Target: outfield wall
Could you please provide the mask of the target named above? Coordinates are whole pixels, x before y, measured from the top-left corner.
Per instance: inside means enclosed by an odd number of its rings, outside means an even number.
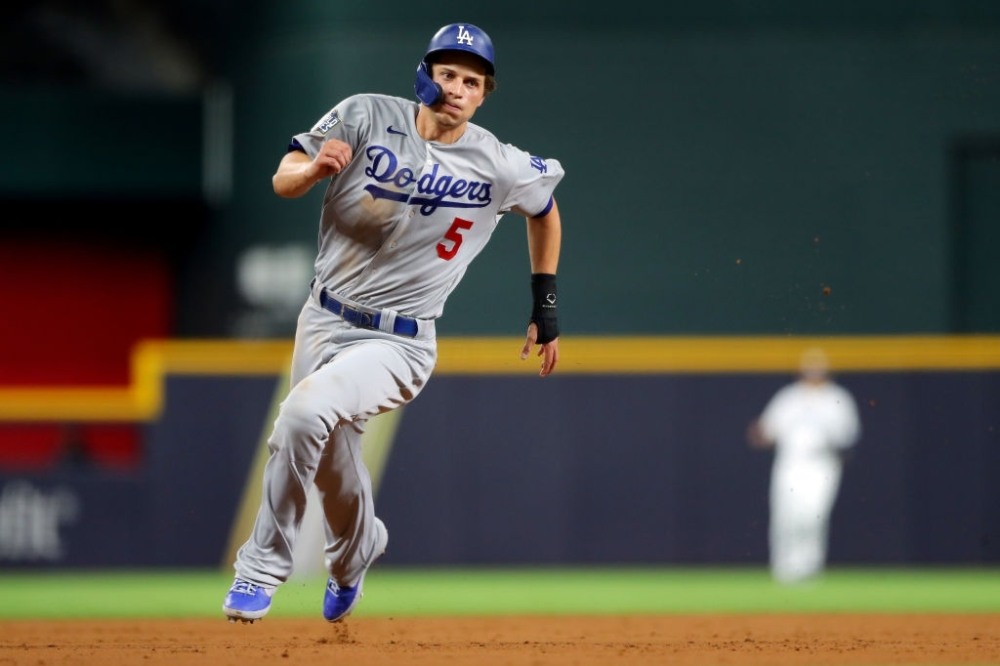
[[[393,533],[386,562],[403,565],[544,563],[761,564],[765,562],[769,455],[747,447],[743,430],[771,394],[790,378],[798,351],[813,339],[743,339],[600,338],[565,341],[562,373],[542,380],[534,366],[516,361],[517,340],[443,340],[440,369],[419,398],[401,411],[390,437],[381,443],[386,457],[378,465],[377,509]],[[42,470],[0,472],[0,567],[226,567],[234,540],[243,538],[255,507],[260,456],[289,352],[288,344],[153,343],[135,353],[134,382],[117,402],[107,393],[0,393],[0,421],[15,423],[12,405],[44,423],[80,409],[109,421],[133,423],[142,432],[143,459],[131,469],[67,463]],[[1000,562],[1000,455],[997,416],[1000,412],[1000,344],[997,338],[864,338],[823,340],[841,380],[859,399],[864,434],[845,472],[842,493],[832,519],[832,563],[947,564]]]
[[[761,563],[766,555],[767,491],[770,455],[746,447],[744,428],[786,376],[724,374],[562,377],[546,383],[524,378],[439,377],[406,412],[379,494],[380,513],[394,533],[390,561],[404,563]],[[1000,562],[1000,451],[996,421],[1000,406],[1000,373],[896,373],[846,373],[839,378],[860,399],[863,437],[845,470],[841,498],[832,523],[832,559],[844,563],[937,563]]]

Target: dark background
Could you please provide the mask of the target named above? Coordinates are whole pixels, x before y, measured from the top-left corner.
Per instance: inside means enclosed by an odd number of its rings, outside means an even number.
[[[287,3],[263,0],[65,2],[46,0],[9,6],[0,37],[0,122],[6,130],[0,153],[3,243],[27,230],[44,238],[20,253],[30,265],[44,264],[47,243],[81,229],[160,248],[171,288],[155,304],[170,315],[161,332],[178,336],[288,336],[304,285],[261,297],[240,282],[241,261],[257,250],[252,276],[290,276],[312,257],[322,187],[294,202],[272,194],[269,180],[290,136],[309,127],[343,96],[370,91],[412,97],[412,74],[432,33],[445,22],[470,21],[489,31],[496,45],[499,88],[474,118],[502,139],[563,163],[568,173],[558,192],[566,239],[560,270],[563,328],[568,334],[803,334],[996,331],[1000,325],[1000,225],[1000,5],[987,1],[702,2],[698,3],[470,2],[446,11],[410,3]],[[528,296],[524,224],[510,215],[452,298],[440,325],[442,334],[520,334]]]
[[[416,3],[118,0],[101,2],[41,1],[4,4],[0,33],[0,387],[129,385],[131,349],[142,338],[289,338],[308,283],[322,188],[294,202],[274,197],[269,181],[291,135],[307,129],[342,97],[361,91],[412,97],[412,74],[433,32],[444,23],[469,21],[488,31],[496,45],[499,88],[474,118],[505,141],[563,163],[567,174],[557,193],[565,226],[560,271],[561,327],[566,336],[967,334],[1000,332],[1000,4],[990,0],[683,2],[467,2],[444,11]],[[768,457],[746,449],[742,428],[788,376],[722,374],[651,377],[437,378],[406,412],[380,497],[399,562],[574,561],[764,562]],[[156,423],[0,423],[0,559],[11,565],[214,564],[220,556],[263,424],[274,378],[171,378],[166,413]],[[847,471],[834,520],[831,555],[836,562],[997,562],[1000,515],[996,368],[938,372],[851,372],[844,384],[881,407],[864,412],[862,449]],[[450,300],[437,330],[444,336],[522,334],[530,294],[523,222],[510,215]],[[26,520],[65,528],[66,553],[42,537],[20,555],[5,552],[3,536]],[[79,457],[96,466],[64,468]]]

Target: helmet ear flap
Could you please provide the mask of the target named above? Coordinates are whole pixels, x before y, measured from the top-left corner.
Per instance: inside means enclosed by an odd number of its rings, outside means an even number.
[[[431,78],[430,69],[426,61],[421,61],[417,68],[414,89],[417,97],[419,101],[428,106],[432,106],[441,100],[443,96],[443,89]]]

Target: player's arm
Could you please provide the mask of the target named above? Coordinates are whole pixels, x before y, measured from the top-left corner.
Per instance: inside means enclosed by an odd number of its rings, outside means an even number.
[[[780,429],[780,424],[786,420],[783,415],[794,408],[794,385],[790,385],[781,389],[768,401],[760,415],[749,424],[746,431],[747,440],[751,447],[759,449],[775,449]]]
[[[303,196],[319,181],[337,174],[345,168],[352,158],[352,150],[349,144],[336,139],[330,139],[324,142],[316,156],[312,158],[302,150],[292,149],[283,156],[272,179],[272,185],[275,193],[282,198],[295,198]]]
[[[532,277],[532,288],[533,306],[525,342],[521,351],[522,360],[526,359],[535,343],[540,345],[537,355],[542,357],[541,377],[548,376],[555,368],[559,360],[556,289],[556,276],[561,246],[561,220],[557,204],[553,198],[551,207],[543,215],[526,218],[528,247]]]
[[[773,448],[774,444],[773,440],[766,432],[760,419],[756,419],[749,424],[746,431],[746,436],[749,444],[752,448],[765,449]]]

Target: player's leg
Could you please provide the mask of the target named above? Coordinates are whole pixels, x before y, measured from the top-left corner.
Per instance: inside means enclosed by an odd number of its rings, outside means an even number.
[[[234,567],[237,577],[266,588],[273,588],[287,580],[293,567],[292,546],[305,509],[306,495],[314,470],[300,467],[297,471],[290,469],[289,453],[276,438],[273,429],[268,441],[270,455],[263,474],[261,501],[252,531],[248,539],[238,551]],[[310,297],[304,304],[298,317],[289,382],[291,394],[302,380],[321,366],[324,359],[333,352],[330,343],[330,313],[321,310]],[[289,399],[287,395],[280,408],[284,409]]]
[[[769,519],[768,530],[769,564],[772,577],[779,582],[786,582],[791,576],[794,554],[794,504],[794,499],[788,492],[791,469],[777,460],[772,467],[769,491]]]
[[[776,522],[775,546],[777,555],[776,578],[783,582],[799,582],[813,578],[822,572],[825,565],[827,524],[834,495],[839,482],[839,469],[833,468],[823,459],[810,459],[782,466],[775,480],[772,500],[779,507]]]
[[[814,519],[811,525],[810,542],[813,569],[816,574],[820,573],[826,568],[827,562],[830,520],[840,485],[842,469],[840,462],[833,456],[817,465],[816,492],[816,503],[813,514]]]
[[[803,505],[797,504],[794,495],[786,494],[779,499],[772,514],[773,518],[771,537],[771,560],[772,574],[775,580],[782,583],[795,583],[807,579],[811,574],[814,567],[813,545],[810,534],[812,527],[812,518],[803,511]]]
[[[329,446],[321,459],[315,480],[323,509],[326,540],[324,560],[329,576],[323,598],[322,610],[324,618],[332,622],[340,621],[349,615],[361,599],[364,578],[370,566],[385,552],[388,541],[388,532],[385,526],[375,515],[374,495],[369,471],[362,458],[362,431],[355,422],[335,429]]]
[[[262,500],[251,535],[238,552],[234,564],[236,579],[223,601],[223,612],[232,620],[254,621],[265,616],[269,610],[271,597],[279,583],[287,579],[292,569],[291,549],[294,537],[302,518],[297,508],[305,506],[305,501],[300,497],[301,485],[296,483],[289,484],[289,475],[283,470],[284,462],[274,458],[281,453],[269,444],[271,454],[263,476]],[[329,337],[329,330],[323,328],[327,319],[311,299],[307,299],[299,315],[289,384],[293,387],[322,364]],[[287,517],[276,516],[270,509],[275,496],[286,499],[293,508]],[[265,544],[287,544],[288,550],[281,546],[270,550]],[[290,533],[291,541],[285,541]]]
[[[423,387],[432,368],[425,353],[385,339],[377,339],[352,345],[349,352],[338,356],[308,380],[322,393],[335,389],[345,377],[356,381],[359,416],[348,422],[342,420],[331,434],[328,444],[319,460],[315,481],[322,503],[326,526],[325,562],[330,576],[324,597],[323,612],[325,619],[334,622],[341,620],[351,612],[360,598],[364,576],[370,566],[386,550],[388,531],[375,515],[374,497],[370,475],[362,456],[362,437],[368,417],[402,405],[414,398]]]
[[[272,453],[265,468],[263,498],[250,540],[239,550],[236,566],[238,576],[268,586],[276,586],[286,581],[291,573],[295,540],[305,511],[308,494],[322,460],[326,463],[320,490],[334,523],[344,524],[344,511],[360,512],[345,529],[362,542],[346,545],[348,552],[358,551],[371,538],[372,519],[366,520],[363,512],[372,511],[370,481],[359,456],[360,429],[351,425],[408,402],[420,391],[434,365],[434,343],[420,345],[415,349],[388,339],[388,334],[373,333],[367,341],[356,328],[332,335],[336,348],[329,362],[293,386],[280,408],[268,445]],[[361,569],[363,565],[351,558],[345,566],[348,572]],[[326,489],[333,478],[340,487]]]
[[[329,575],[342,584],[351,585],[356,583],[376,547],[374,495],[369,471],[363,461],[361,443],[363,422],[337,427],[331,437],[330,444],[321,457],[315,480],[323,510],[326,539],[325,562]]]

